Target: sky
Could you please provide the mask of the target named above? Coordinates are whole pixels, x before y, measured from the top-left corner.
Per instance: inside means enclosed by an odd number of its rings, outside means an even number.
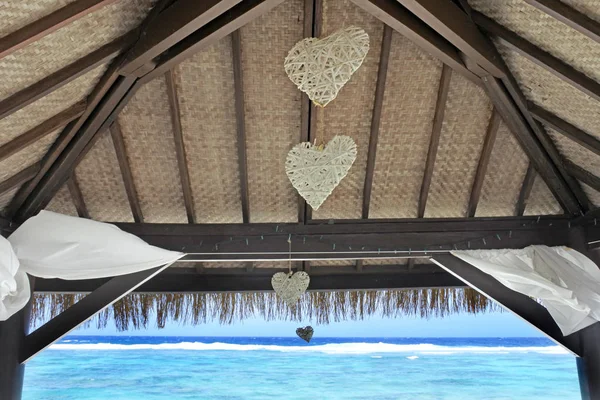
[[[106,328],[100,330],[94,327],[80,328],[71,334],[78,335],[122,335],[131,336],[135,335],[156,336],[261,336],[282,337],[295,336],[296,328],[310,324],[321,337],[539,337],[543,335],[513,314],[506,312],[502,313],[496,312],[476,315],[460,314],[442,318],[435,318],[425,319],[416,317],[390,318],[373,317],[362,321],[349,321],[320,325],[305,321],[301,323],[285,321],[265,321],[261,319],[250,319],[230,325],[222,325],[217,322],[203,324],[196,326],[181,326],[176,323],[170,323],[163,329],[150,328],[146,330],[132,330],[125,332],[117,332],[111,320]]]

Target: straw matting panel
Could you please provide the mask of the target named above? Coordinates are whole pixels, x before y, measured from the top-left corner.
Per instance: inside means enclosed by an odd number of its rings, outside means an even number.
[[[376,258],[372,259],[367,259],[363,260],[363,265],[367,266],[370,265],[399,265],[399,266],[407,264],[408,260],[407,258],[388,258],[390,259],[382,258]]]
[[[600,22],[600,0],[561,0],[561,2],[566,4],[593,19]]]
[[[58,213],[77,217],[78,214],[67,186],[65,183],[55,195],[46,207],[46,210]]]
[[[20,1],[16,0],[0,1],[0,21],[3,21],[0,25],[0,38],[38,20],[43,17],[61,8],[70,3],[76,0],[24,0]]]
[[[286,261],[264,261],[262,262],[254,262],[253,265],[254,268],[269,268],[273,269],[280,268],[284,268],[282,269],[288,268],[290,262]],[[297,261],[293,261],[292,264],[292,268],[296,268],[297,269],[301,267],[302,266],[302,262]]]
[[[524,211],[524,215],[547,215],[562,214],[562,209],[542,178],[538,174],[535,178],[530,195],[527,201],[525,210]]]
[[[107,67],[102,65],[57,90],[0,120],[0,146],[6,143],[66,109],[85,98],[94,87]]]
[[[404,37],[395,32],[393,34],[381,118],[370,205],[369,218],[406,218],[417,217],[418,201],[431,133],[441,71],[441,63],[436,59],[423,52]]]
[[[425,212],[425,217],[465,217],[471,190],[478,163],[491,114],[492,107],[488,98],[483,90],[455,72],[451,79],[441,135]]]
[[[75,172],[85,203],[91,218],[95,220],[117,222],[134,222],[123,182],[113,143],[108,130],[101,133],[101,137],[78,166]]]
[[[471,4],[475,8],[539,47],[569,64],[593,78],[600,80],[600,44],[566,25],[549,15],[526,3],[522,0],[504,0],[500,1],[494,0],[471,0]]]
[[[6,97],[38,81],[65,66],[80,59],[105,44],[134,28],[140,23],[153,4],[154,0],[120,0],[89,14],[9,55],[0,60],[0,98]]]
[[[531,62],[524,57],[498,43],[497,47],[518,81],[525,96],[530,100],[574,125],[600,139],[600,102],[593,99],[551,73]]]
[[[313,267],[326,266],[352,266],[356,265],[356,261],[354,260],[319,260],[317,261],[309,261],[309,266]]]
[[[287,154],[293,145],[299,142],[301,117],[301,93],[287,77],[284,70],[283,61],[288,52],[303,36],[303,0],[289,0],[241,28],[241,43],[245,108],[245,119],[247,139],[247,158],[249,189],[250,222],[296,222],[298,213],[298,196],[285,173],[285,162]]]
[[[242,213],[238,158],[231,42],[231,37],[226,37],[214,45],[179,65],[175,71],[180,107],[180,113],[188,166],[193,195],[196,218],[199,223],[242,223]]]
[[[8,207],[13,198],[16,194],[20,187],[17,187],[13,189],[6,192],[2,194],[0,194],[0,210],[2,210],[1,215],[5,215],[4,212],[6,208],[7,207]]]
[[[584,182],[579,181],[580,184],[588,198],[591,202],[593,204],[597,207],[600,206],[600,192],[599,192],[586,184],[582,183]]]
[[[317,139],[317,143],[327,142],[337,135],[348,135],[356,141],[358,148],[357,158],[348,174],[319,209],[313,212],[313,219],[342,219],[361,218],[362,214],[363,194],[373,106],[383,30],[383,24],[374,17],[347,0],[323,0],[323,29],[322,36],[328,35],[339,29],[352,25],[361,26],[370,36],[370,49],[362,65],[353,75],[350,80],[341,90],[336,99],[324,108],[316,107],[316,132],[311,132],[311,140]]]
[[[129,164],[131,169],[145,223],[183,223],[187,222],[180,177],[177,162],[166,85],[164,77],[159,77],[141,87],[119,115],[119,121],[123,135]]]
[[[201,262],[201,267],[206,268],[246,268],[248,263],[244,262],[203,262],[202,264]]]
[[[528,166],[528,158],[521,148],[516,139],[505,124],[501,122],[490,158],[476,213],[476,217],[513,216],[515,211],[515,207]]]
[[[0,162],[0,181],[3,181],[42,159],[51,146],[55,141],[61,131],[60,129],[51,133],[35,142],[9,157]]]

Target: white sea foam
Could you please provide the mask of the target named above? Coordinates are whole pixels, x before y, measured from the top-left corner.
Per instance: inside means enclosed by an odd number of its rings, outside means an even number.
[[[179,343],[146,344],[133,344],[129,345],[106,343],[53,344],[50,348],[56,350],[177,350],[200,351],[256,351],[297,352],[305,353],[310,352],[330,354],[357,354],[390,353],[404,353],[438,355],[449,355],[465,353],[496,354],[528,353],[549,354],[570,354],[560,346],[530,347],[517,347],[443,346],[424,343],[420,344],[359,343],[350,343],[328,344],[312,346],[289,346],[242,344],[187,342]]]
[[[418,359],[419,357],[415,355],[406,357],[407,359],[412,360]]]

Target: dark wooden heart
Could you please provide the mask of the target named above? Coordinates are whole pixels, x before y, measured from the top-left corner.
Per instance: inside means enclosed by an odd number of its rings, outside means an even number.
[[[297,335],[308,343],[309,343],[312,338],[314,331],[312,327],[310,326],[306,326],[305,328],[301,327],[296,329],[296,333]]]

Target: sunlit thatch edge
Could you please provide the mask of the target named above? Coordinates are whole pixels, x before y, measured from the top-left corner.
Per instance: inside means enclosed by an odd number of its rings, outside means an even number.
[[[224,324],[229,324],[249,318],[261,318],[268,320],[310,321],[317,324],[322,324],[347,320],[359,320],[375,315],[391,318],[406,316],[441,317],[463,312],[470,313],[479,313],[500,310],[499,306],[474,290],[466,288],[450,288],[444,289],[348,291],[320,292],[316,291],[308,292],[301,298],[295,308],[291,308],[281,302],[274,292],[163,294],[131,294],[96,315],[93,321],[100,328],[106,327],[109,320],[113,320],[118,331],[147,328],[154,318],[156,327],[163,328],[167,322],[172,321],[182,324],[195,325],[217,320]],[[84,294],[48,294],[36,293],[33,300],[32,311],[32,325],[38,326],[66,309],[85,296]]]

